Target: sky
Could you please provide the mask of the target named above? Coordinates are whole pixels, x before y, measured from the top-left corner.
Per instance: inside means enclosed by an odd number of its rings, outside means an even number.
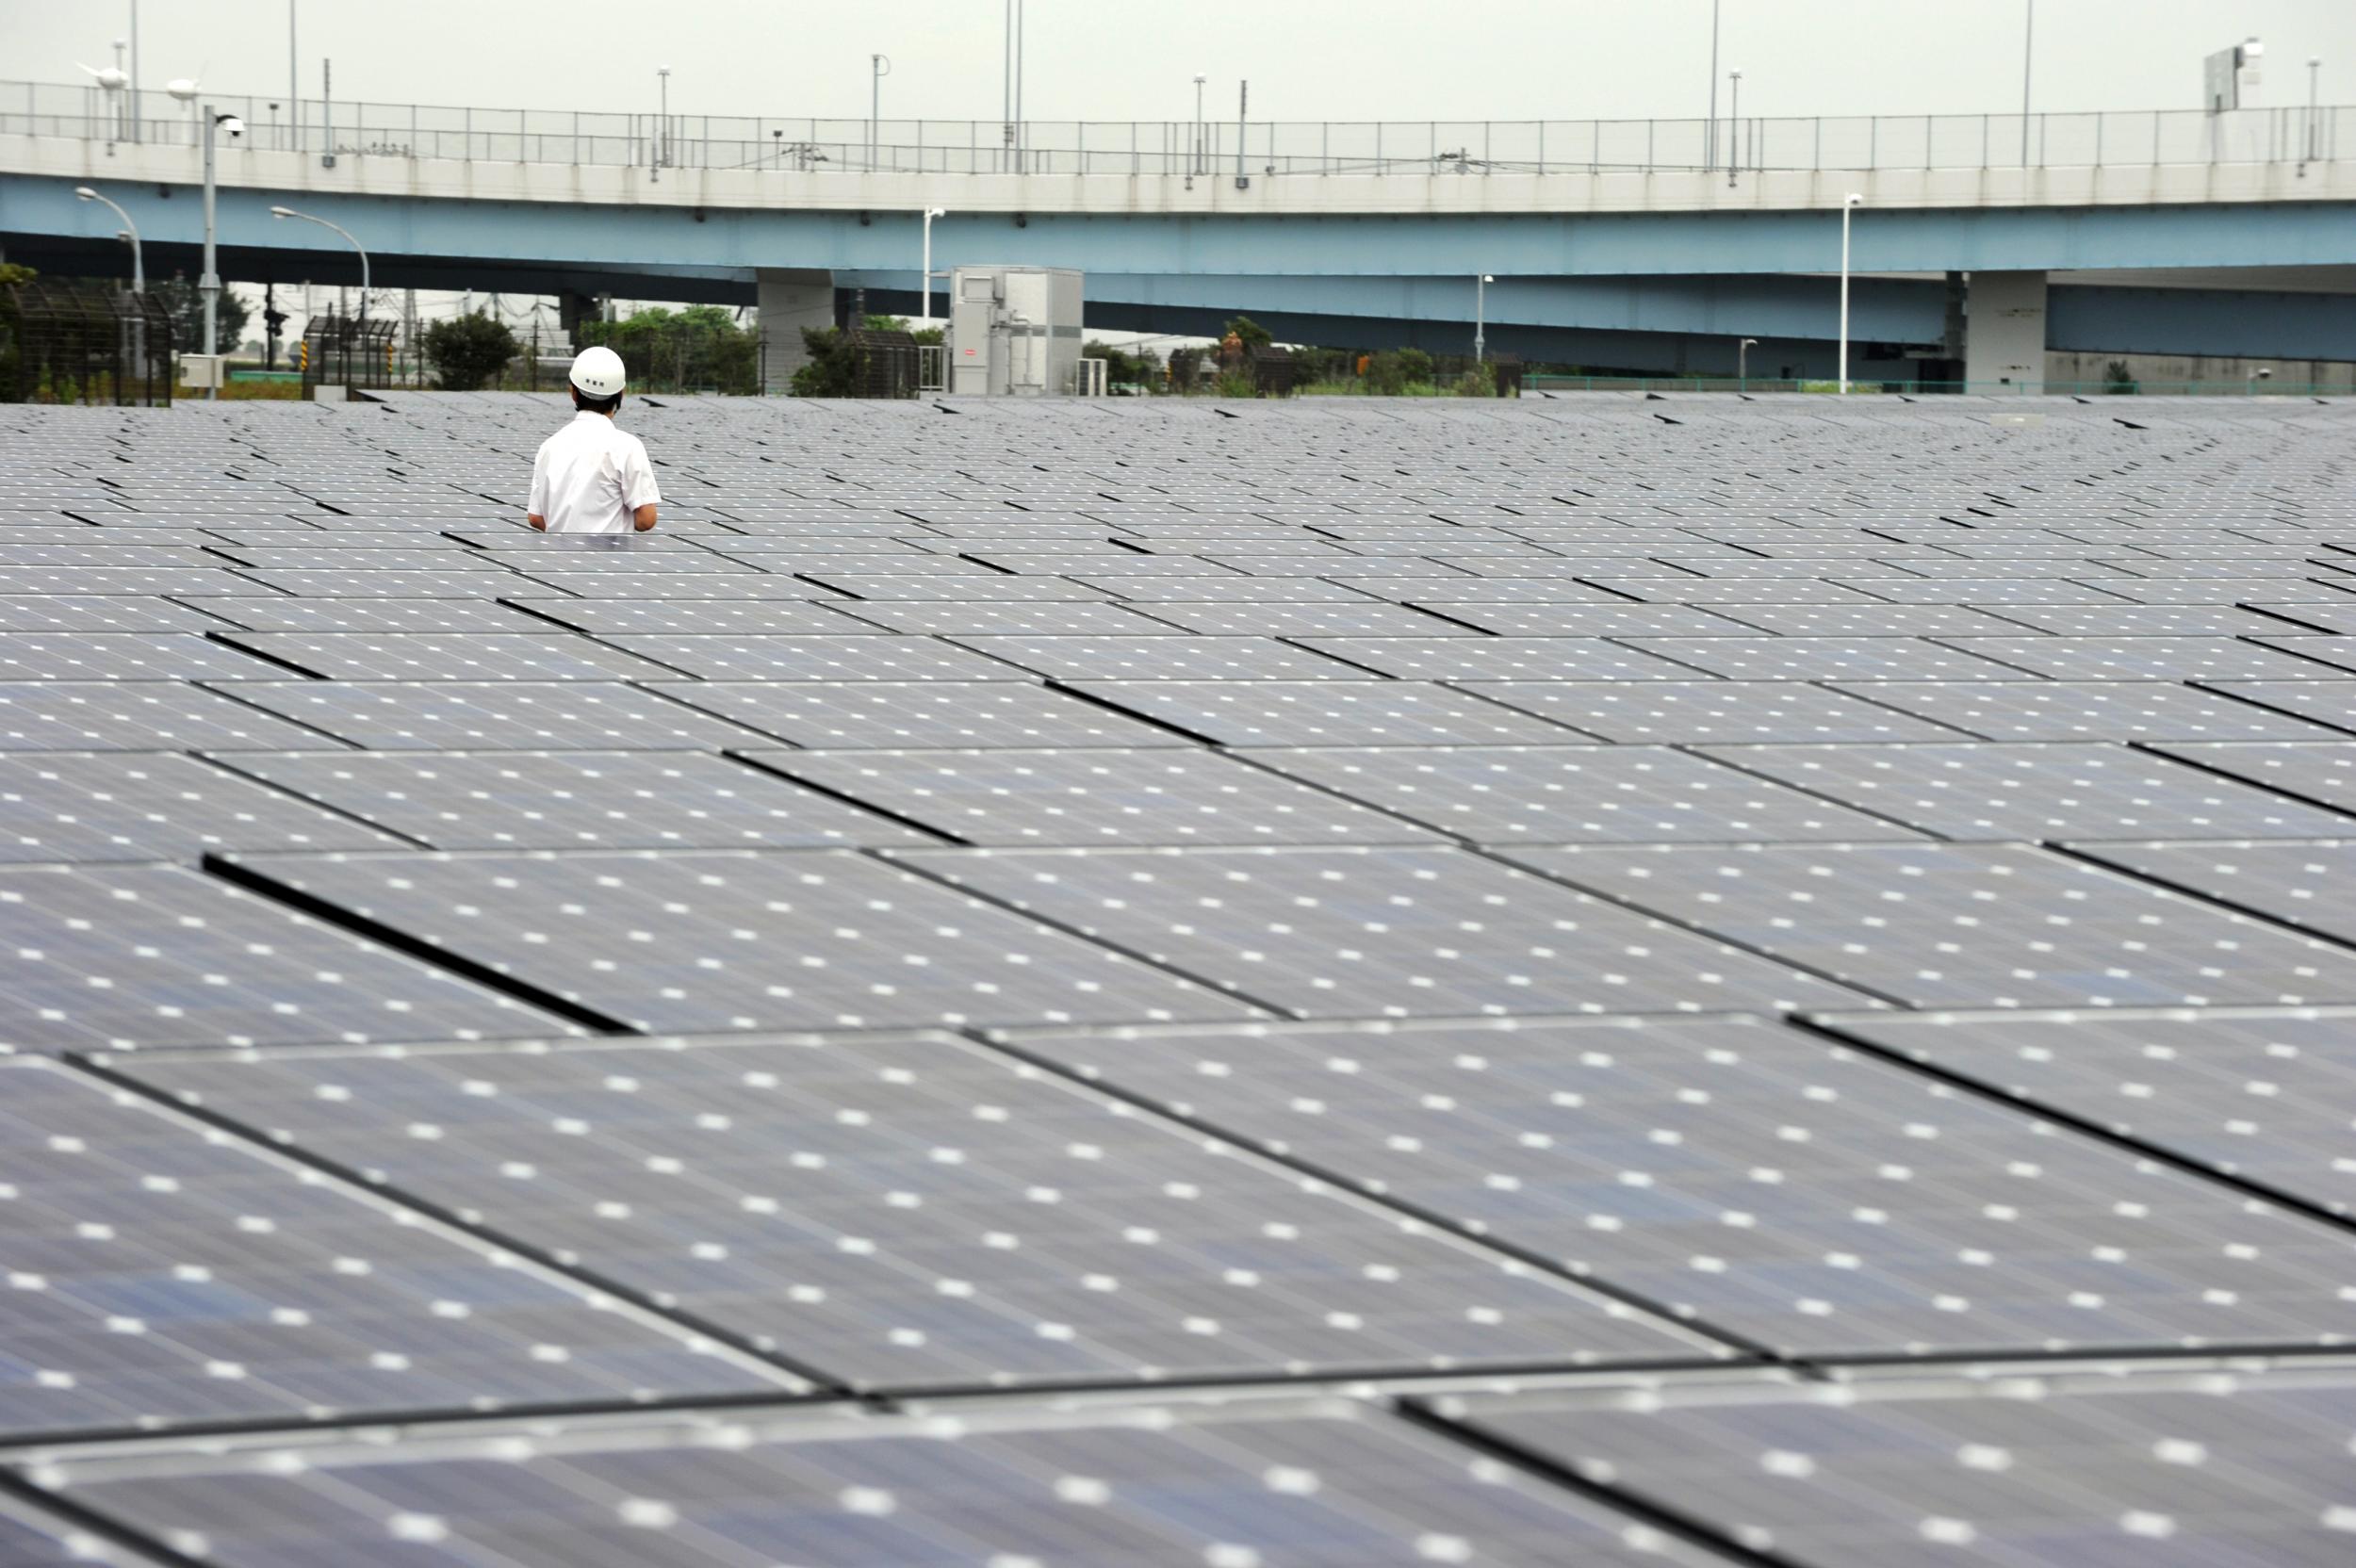
[[[1215,115],[1232,113],[1237,78],[1249,78],[1253,120],[1673,118],[1708,110],[1710,0],[1025,0],[1026,118],[1163,121],[1192,117],[1194,74],[1208,75]],[[321,57],[334,59],[335,98],[561,109],[652,110],[658,65],[670,65],[674,112],[856,118],[867,114],[871,53],[891,56],[885,115],[997,120],[1006,0],[859,0],[837,6],[717,0],[295,0],[304,96],[318,96]],[[1742,68],[1743,111],[1762,115],[2014,112],[2021,102],[2024,15],[2035,0],[1720,0],[1720,71]],[[2324,101],[2356,101],[2356,0],[2046,0],[2035,6],[2033,106],[2051,111],[2200,106],[2201,57],[2254,34],[2268,46],[2260,103],[2303,102],[2308,57],[2320,57]],[[287,75],[287,0],[146,0],[139,9],[142,86],[189,74],[225,93],[284,95]],[[76,62],[101,65],[128,25],[131,0],[0,0],[0,76],[80,81]]]

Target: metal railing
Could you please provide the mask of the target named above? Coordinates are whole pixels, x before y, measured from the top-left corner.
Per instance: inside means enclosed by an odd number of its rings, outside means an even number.
[[[1682,172],[1890,171],[2325,162],[2339,156],[2340,106],[2069,113],[1719,119],[1713,162],[1710,120],[1280,122],[1001,122],[614,113],[348,103],[206,92],[205,100],[246,120],[249,147],[354,156],[642,167],[660,176],[671,169],[957,174],[1123,175],[1204,179],[1277,176],[1463,175]],[[195,109],[152,90],[113,99],[94,86],[0,81],[0,134],[193,145]]]

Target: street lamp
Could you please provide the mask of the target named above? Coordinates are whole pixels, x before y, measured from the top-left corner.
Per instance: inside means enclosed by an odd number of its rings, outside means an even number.
[[[1715,167],[1718,122],[1716,114],[1719,48],[1720,0],[1712,0],[1710,24],[1710,87],[1709,118],[1705,141],[1705,172]]]
[[[1202,172],[1204,155],[1204,113],[1203,93],[1207,77],[1198,73],[1192,79],[1197,90],[1197,106],[1188,170],[1189,180],[1196,173]]]
[[[2021,166],[2025,170],[2028,166],[2034,23],[2034,0],[2024,0],[2023,67],[2023,87],[2021,135]]]
[[[145,294],[143,261],[140,237],[135,224],[125,210],[114,202],[88,186],[76,188],[74,193],[79,200],[100,203],[112,211],[123,224],[123,233],[119,237],[126,240],[131,249],[134,270],[133,288],[135,293]]]
[[[2304,148],[2299,173],[2303,178],[2305,162],[2316,160],[2320,153],[2318,130],[2318,74],[2321,61],[2319,57],[2310,57],[2306,62],[2310,76],[2310,90]]]
[[[1742,72],[1739,68],[1728,71],[1730,89],[1730,105],[1727,128],[1727,182],[1729,188],[1735,186],[1737,173],[1742,162],[1739,105],[1739,93]]]
[[[1849,389],[1849,345],[1851,240],[1851,216],[1853,209],[1864,200],[1862,193],[1851,192],[1844,196],[1841,213],[1841,263],[1838,390],[1841,395],[1846,395]]]
[[[211,373],[207,380],[207,400],[218,400],[222,371],[218,351],[217,313],[221,281],[217,271],[216,240],[217,233],[216,134],[223,131],[233,139],[242,137],[245,127],[241,119],[234,114],[217,113],[208,103],[202,107],[203,153],[203,210],[204,233],[203,268],[198,286],[203,299],[203,354],[211,359]]]
[[[930,309],[930,286],[933,273],[930,232],[933,220],[945,215],[945,209],[931,206],[923,214],[923,234],[922,304],[920,319],[928,321]]]
[[[1754,337],[1741,337],[1738,342],[1738,387],[1747,381],[1747,349],[1752,346],[1757,346],[1760,340]]]
[[[2246,388],[2253,394],[2257,384],[2270,380],[2273,372],[2271,368],[2262,367],[2250,371],[2246,378]]]
[[[1476,363],[1485,363],[1485,286],[1495,281],[1494,275],[1484,273],[1477,276],[1476,296],[1476,328],[1475,342]]]
[[[341,237],[358,254],[362,274],[362,291],[359,313],[360,339],[364,354],[366,351],[370,283],[369,262],[366,251],[349,232],[330,220],[283,206],[274,206],[270,209],[272,217],[279,220],[290,218],[311,222],[328,229]]]
[[[658,122],[650,138],[650,180],[659,180],[661,168],[668,159],[668,143],[667,84],[671,70],[667,65],[658,67],[660,104]]]
[[[892,65],[887,56],[878,53],[871,55],[871,110],[868,166],[871,172],[879,168],[880,151],[879,127],[880,80],[891,73]]]

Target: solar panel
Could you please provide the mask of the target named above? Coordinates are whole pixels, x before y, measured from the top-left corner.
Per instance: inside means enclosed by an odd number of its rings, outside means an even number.
[[[1824,848],[1771,846],[1517,849],[1515,858],[1556,875],[1911,1006],[2207,1005],[2356,1000],[2356,955],[2028,846],[1867,844]]]
[[[920,637],[751,635],[671,635],[607,634],[605,640],[639,658],[667,667],[663,675],[682,674],[716,680],[817,681],[846,680],[977,680],[1030,678],[1027,670],[937,640]]]
[[[894,850],[893,858],[1218,986],[1261,1006],[1300,1017],[1481,1015],[1501,1013],[1635,1011],[1664,1002],[1673,1011],[1838,1004],[1847,991],[1459,849],[1387,847],[1107,851]]]
[[[192,871],[166,865],[0,866],[0,921],[11,941],[0,955],[0,1047],[111,1049],[169,1045],[242,1045],[393,1039],[500,1037],[564,1032],[567,1027],[543,1012]]]
[[[619,1043],[551,1053],[495,1050],[135,1061],[140,1081],[363,1171],[372,1180],[564,1249],[584,1266],[867,1388],[1004,1387],[1088,1377],[1132,1380],[1235,1373],[1678,1359],[1705,1361],[1724,1351],[1703,1337],[1290,1172],[950,1036],[738,1044]],[[374,1107],[398,1102],[435,1131],[390,1127]]]
[[[2120,744],[2058,743],[1964,743],[1891,746],[1743,746],[1711,754],[1733,764],[1951,840],[2021,841],[2160,834],[2184,838],[2312,837],[2356,827],[2356,820],[2206,774]]]
[[[1407,755],[1377,748],[1296,748],[1257,753],[1255,760],[1406,817],[1485,843],[1849,841],[1916,836],[1893,824],[1669,748],[1581,746],[1422,748]]]
[[[0,1064],[0,1234],[10,1255],[11,1354],[20,1370],[0,1388],[0,1432],[15,1438],[273,1418],[281,1424],[404,1411],[474,1411],[597,1398],[788,1391],[803,1384],[744,1355],[724,1356],[654,1314],[624,1310],[579,1284],[232,1139],[218,1137],[149,1102],[34,1058]]]
[[[1868,693],[1854,697],[1830,689],[1797,681],[1647,682],[1626,690],[1612,682],[1487,681],[1465,683],[1465,691],[1574,729],[1583,738],[1625,743],[1679,743],[1827,741],[1861,742],[1953,739],[1954,730],[1879,705]]]
[[[2346,1337],[2331,1263],[2346,1243],[2331,1227],[2287,1212],[2250,1207],[2233,1192],[1844,1048],[1757,1019],[1548,1021],[1528,1016],[1503,1023],[1274,1025],[1014,1035],[1021,1047],[1367,1191],[1385,1195],[1710,1329],[1800,1356],[1905,1356],[2211,1343],[2329,1345]]]
[[[2317,933],[2344,945],[2356,941],[2356,889],[2343,879],[2356,872],[2356,840],[2311,840],[2288,841],[2147,842],[2098,842],[2079,845],[2089,857],[2141,876],[2250,910],[2272,921]]]
[[[1107,705],[1219,744],[1246,747],[1331,744],[1432,745],[1568,742],[1585,738],[1544,720],[1436,683],[1368,678],[1360,680],[1215,682],[1141,680],[1072,682],[1072,690]]]
[[[249,744],[251,749],[298,750],[315,747],[322,735],[372,750],[532,749],[715,749],[754,738],[734,724],[627,683],[597,680],[467,682],[426,681],[241,683],[239,695],[306,727],[280,724],[270,733],[278,738]]]
[[[778,848],[937,842],[933,836],[727,759],[697,751],[246,753],[231,760],[237,770],[430,847],[452,850],[519,848],[532,849]],[[393,847],[393,841],[354,825],[343,840],[304,846],[327,849]],[[292,849],[292,842],[229,842],[231,848]]]
[[[58,594],[9,594],[0,596],[0,630],[14,632],[149,632],[203,631],[231,625],[213,613],[168,599]]]
[[[0,861],[44,863],[173,859],[219,849],[350,849],[396,847],[399,841],[338,815],[306,805],[230,772],[175,753],[48,753],[0,754]]]
[[[71,750],[254,749],[318,744],[321,734],[213,691],[172,681],[57,681],[0,682],[0,753]]]
[[[849,851],[773,853],[514,853],[239,858],[239,865],[272,883],[384,925],[638,1029],[874,1028],[996,1021],[1042,1015],[1072,1021],[1233,1016],[1241,1009],[1196,984]],[[502,911],[496,923],[483,919],[486,906]]]
[[[521,632],[546,629],[545,625],[498,601],[477,598],[304,599],[283,596],[270,598],[219,598],[205,601],[215,614],[237,626],[258,632],[421,632],[435,633]]]
[[[1096,844],[1406,843],[1436,840],[1431,831],[1217,754],[1176,748],[1135,750],[748,751],[745,758],[968,844],[1075,846]]]
[[[424,631],[358,632],[224,632],[220,635],[228,644],[330,679],[358,681],[610,681],[664,677],[674,673],[663,664],[639,658],[590,638],[551,629],[540,633],[469,633],[460,637]]]
[[[2120,679],[2112,681],[1880,682],[1854,693],[1898,710],[1988,740],[2033,741],[2082,740],[2151,741],[2318,739],[2331,733],[2318,726],[2184,684]],[[2283,686],[2277,682],[2266,690],[2278,693]]]
[[[2350,1523],[2343,1482],[2314,1457],[2344,1446],[2356,1421],[2356,1393],[2346,1380],[2314,1382],[2287,1376],[2188,1382],[2158,1377],[1832,1390],[1827,1394],[1574,1404],[1534,1396],[1452,1402],[1472,1427],[1701,1523],[1722,1537],[1782,1560],[1841,1568],[1948,1559],[2059,1568],[2066,1564],[2328,1563],[2344,1554]]]
[[[1473,1561],[1503,1568],[1542,1568],[1574,1553],[1584,1568],[1702,1568],[1711,1557],[1659,1531],[1632,1526],[1608,1506],[1550,1486],[1378,1413],[1339,1403],[1258,1410],[1101,1411],[1074,1416],[985,1414],[956,1418],[616,1431],[589,1429],[452,1447],[422,1440],[409,1451],[254,1448],[204,1468],[144,1467],[74,1454],[44,1468],[45,1479],[75,1501],[129,1518],[161,1538],[240,1563],[279,1549],[296,1560],[330,1560],[366,1540],[414,1560],[688,1568],[792,1561],[992,1565],[1097,1560],[1138,1568],[1230,1568],[1299,1560],[1329,1544],[1357,1564]]]
[[[2004,1093],[2340,1215],[2356,1214],[2356,1163],[2348,1153],[2348,1111],[2356,1072],[2356,1014],[2330,1009],[2267,1012],[2208,1010],[2140,1015],[1998,1016],[1940,1013],[1907,1019],[1863,1017],[1837,1021],[1842,1033],[1977,1081]]]
[[[1180,743],[1178,737],[1074,695],[1019,680],[825,683],[719,682],[663,684],[654,688],[684,703],[797,745],[826,748],[879,748],[985,746],[1133,746]]]

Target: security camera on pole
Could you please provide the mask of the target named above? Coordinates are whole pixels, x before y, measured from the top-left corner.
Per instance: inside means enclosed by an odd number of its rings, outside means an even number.
[[[205,384],[208,400],[218,400],[223,369],[221,355],[218,352],[217,310],[221,286],[216,258],[216,132],[236,139],[242,137],[245,127],[239,116],[216,112],[209,104],[202,106],[204,253],[199,287],[203,300],[203,358],[205,362]]]

